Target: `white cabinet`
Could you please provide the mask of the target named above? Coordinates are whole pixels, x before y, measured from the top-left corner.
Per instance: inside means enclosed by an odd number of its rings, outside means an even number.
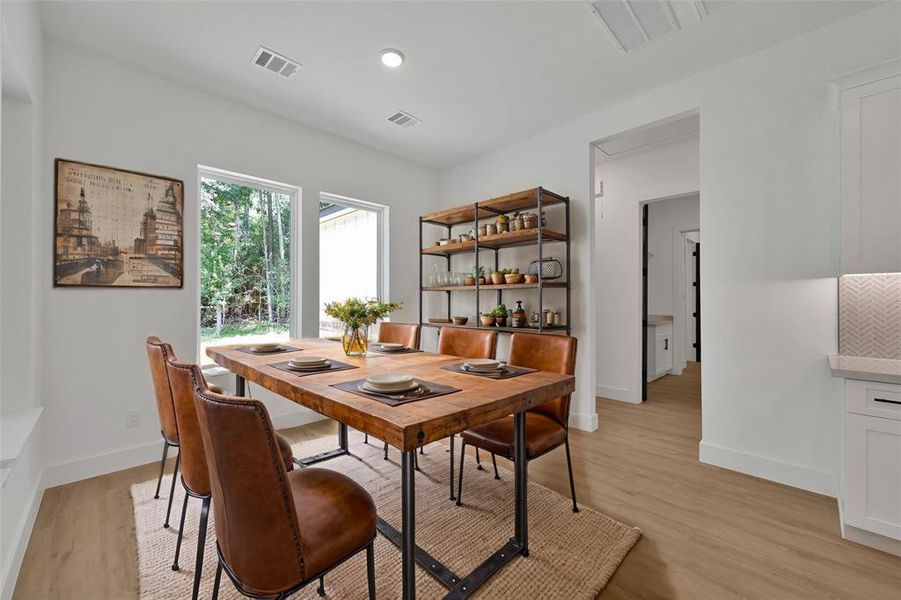
[[[841,121],[841,270],[842,274],[901,272],[901,166],[901,74],[888,75],[882,66],[871,75],[881,78],[860,84],[863,75],[857,74],[851,87],[842,90],[840,99]]]
[[[673,367],[673,326],[672,322],[653,323],[649,321],[647,329],[647,348],[648,352],[647,365],[647,381],[652,381],[671,371]]]
[[[901,386],[852,380],[846,380],[843,452],[842,516],[846,531],[849,526],[895,540],[901,540],[901,409]]]

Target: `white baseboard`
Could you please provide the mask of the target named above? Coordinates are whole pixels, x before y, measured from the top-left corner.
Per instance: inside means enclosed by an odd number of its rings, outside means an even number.
[[[752,454],[707,443],[702,440],[699,445],[699,460],[704,463],[713,465],[831,497],[837,497],[837,487],[835,474]]]
[[[842,537],[847,540],[876,549],[881,551],[901,557],[901,540],[890,538],[848,525],[844,523]]]
[[[590,432],[596,431],[598,428],[598,416],[596,412],[589,414],[584,414],[571,412],[569,418],[569,425],[574,428],[585,431]]]
[[[30,540],[37,514],[42,500],[45,487],[42,476],[37,478],[37,482],[31,495],[31,500],[21,522],[19,529],[16,533],[12,547],[12,554],[6,571],[3,575],[3,587],[0,598],[7,600],[12,597],[26,549]]]
[[[596,387],[596,395],[607,399],[611,399],[631,403],[641,403],[636,401],[631,393],[628,389],[598,384]]]

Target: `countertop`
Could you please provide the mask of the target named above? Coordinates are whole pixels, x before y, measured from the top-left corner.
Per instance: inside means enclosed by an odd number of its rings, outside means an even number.
[[[648,315],[648,325],[654,326],[658,325],[673,324],[673,316],[669,315]]]
[[[827,358],[833,377],[837,377],[895,384],[901,384],[901,360],[848,356],[829,354]]]

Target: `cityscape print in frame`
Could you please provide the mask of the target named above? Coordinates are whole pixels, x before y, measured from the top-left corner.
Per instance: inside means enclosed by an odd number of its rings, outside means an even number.
[[[184,184],[179,180],[57,158],[56,167],[54,242],[54,286],[182,288],[183,280],[183,230]]]

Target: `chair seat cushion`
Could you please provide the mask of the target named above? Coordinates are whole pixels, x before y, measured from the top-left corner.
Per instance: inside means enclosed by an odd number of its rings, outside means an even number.
[[[308,581],[320,573],[371,542],[376,534],[376,510],[374,502],[368,492],[347,476],[328,469],[316,468],[306,468],[290,472],[288,476],[294,499],[304,558],[304,575]]]
[[[279,450],[285,467],[287,471],[291,471],[294,469],[293,456],[293,451],[288,440],[279,434],[276,434]]]
[[[512,415],[463,431],[462,436],[465,443],[507,458],[512,458],[514,449],[514,419]],[[527,455],[530,459],[542,454],[560,445],[565,441],[566,429],[554,420],[541,414],[526,412],[526,445]]]

